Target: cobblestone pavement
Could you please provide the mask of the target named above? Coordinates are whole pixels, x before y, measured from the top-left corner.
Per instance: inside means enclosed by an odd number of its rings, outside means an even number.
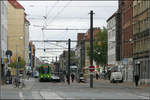
[[[92,88],[89,87],[89,82],[87,83],[76,83],[78,82],[71,83],[69,86],[67,83],[53,82],[39,82],[38,79],[32,80],[26,80],[27,84],[30,85],[28,88],[24,89],[6,88],[6,87],[2,89],[2,99],[147,99],[149,98],[149,94],[146,94],[146,92],[142,91],[138,88],[126,88],[122,86],[114,84],[110,84],[107,80],[107,83],[106,80],[94,80],[94,87]],[[139,91],[141,92],[137,92],[138,91]]]
[[[136,87],[134,82],[130,82],[116,83],[110,83],[110,81],[109,80],[99,79],[98,80],[94,79],[94,81],[97,85],[99,83],[103,84],[107,85],[106,84],[110,86],[116,86],[125,88],[129,88],[133,89],[131,88],[135,89],[139,89],[146,92],[150,92],[150,85],[140,85]],[[88,80],[89,80],[89,79],[88,78]]]

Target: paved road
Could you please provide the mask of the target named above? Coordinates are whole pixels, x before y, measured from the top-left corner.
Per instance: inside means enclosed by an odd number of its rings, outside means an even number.
[[[32,86],[29,88],[21,90],[22,89],[7,88],[3,88],[2,91],[2,99],[146,99],[150,98],[148,96],[149,94],[145,92],[140,92],[140,90],[138,89],[126,88],[120,87],[122,86],[115,87],[111,85],[110,86],[107,84],[94,83],[94,88],[92,89],[89,88],[89,84],[87,83],[70,83],[72,84],[68,86],[66,83],[62,83],[46,82],[42,82],[40,83],[37,79],[33,82],[34,81],[30,81]]]

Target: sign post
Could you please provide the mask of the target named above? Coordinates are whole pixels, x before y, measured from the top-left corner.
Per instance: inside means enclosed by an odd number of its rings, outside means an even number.
[[[96,69],[95,68],[94,66],[89,66],[89,71],[92,72]]]

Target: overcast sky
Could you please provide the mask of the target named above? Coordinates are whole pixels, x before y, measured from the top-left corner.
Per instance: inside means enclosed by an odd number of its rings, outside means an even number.
[[[62,31],[54,30],[46,30],[42,31],[40,26],[46,26],[46,28],[74,28],[85,29],[89,29],[90,25],[90,16],[89,14],[90,10],[93,10],[95,14],[94,15],[94,27],[100,27],[107,26],[106,20],[115,12],[117,11],[118,5],[118,1],[19,1],[24,7],[27,14],[27,17],[31,24],[30,27],[30,40],[44,40],[42,39],[49,40],[68,40],[69,38],[73,40],[77,40],[77,33],[86,32],[86,30],[77,30],[73,31],[69,30],[60,30]],[[36,48],[42,48],[40,47],[51,48],[58,48],[67,47],[67,43],[35,43]],[[51,50],[44,52],[40,50],[36,50],[36,56],[40,57],[41,56],[58,56],[63,52],[52,52],[52,50]],[[75,47],[76,43],[72,43],[71,47]],[[45,20],[43,16],[47,17],[47,20],[46,18]]]

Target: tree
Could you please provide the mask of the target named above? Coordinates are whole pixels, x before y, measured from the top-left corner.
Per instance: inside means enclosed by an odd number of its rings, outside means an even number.
[[[19,68],[24,68],[26,63],[24,59],[22,57],[18,63]],[[9,63],[9,67],[16,68],[17,62],[15,57],[15,59],[13,62],[12,61],[10,65]]]
[[[103,29],[99,29],[99,32],[96,33],[96,38],[95,36],[93,46],[94,50],[93,55],[93,59],[96,63],[97,65],[101,65],[105,66],[107,63],[107,30],[104,26]],[[90,50],[88,46],[88,56],[90,56]]]

